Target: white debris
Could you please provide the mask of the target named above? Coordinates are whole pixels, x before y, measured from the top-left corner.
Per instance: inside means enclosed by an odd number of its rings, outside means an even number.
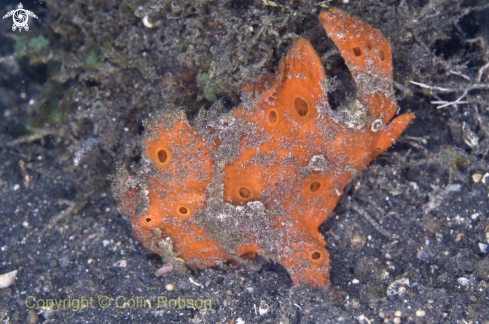
[[[205,287],[201,284],[195,281],[194,281],[192,277],[189,277],[189,281],[193,284],[197,286],[199,286],[203,288]]]
[[[482,177],[482,183],[485,184],[489,184],[489,173],[485,173]]]
[[[419,187],[416,182],[409,182],[409,183],[414,190],[417,191],[419,190]]]
[[[486,253],[488,252],[488,244],[481,243],[477,244],[479,245],[479,248],[481,252],[485,254]]]
[[[151,29],[152,28],[156,26],[149,21],[149,15],[148,17],[147,15],[142,18],[142,22],[144,26]]]
[[[382,128],[383,124],[382,120],[381,119],[377,119],[372,123],[371,128],[372,132],[376,132]]]
[[[457,279],[458,284],[464,287],[468,287],[470,283],[469,279],[468,279],[464,277],[461,277]]]
[[[463,124],[462,129],[463,133],[463,137],[465,144],[471,148],[478,146],[479,142],[479,137],[470,129],[464,121]]]
[[[84,158],[86,154],[90,152],[94,146],[95,145],[101,141],[104,137],[101,137],[97,138],[90,138],[88,139],[83,143],[81,148],[76,152],[75,153],[75,157],[73,161],[74,165],[77,166],[79,165],[80,161]]]
[[[0,275],[0,289],[9,287],[10,286],[14,283],[16,276],[18,272],[19,271],[16,270]]]
[[[245,321],[241,318],[237,318],[235,323],[238,324],[245,324]]]
[[[425,310],[420,309],[416,311],[416,316],[419,317],[424,317],[426,314]]]
[[[459,184],[451,184],[449,185],[444,189],[448,192],[456,192],[460,191],[462,186]]]
[[[479,213],[475,213],[470,216],[472,220],[476,220],[480,215]]]
[[[399,295],[401,295],[405,293],[407,289],[407,287],[410,287],[410,282],[408,278],[400,278],[391,283],[387,288],[387,292],[386,292],[388,296]]]
[[[269,308],[269,306],[263,301],[261,301],[260,304],[258,311],[258,312],[260,316],[264,315],[268,312]]]
[[[476,173],[475,172],[472,176],[473,181],[474,183],[478,183],[480,182],[482,178],[482,174]]]
[[[372,322],[363,314],[360,315],[355,318],[360,322],[358,323],[366,323],[370,324]]]
[[[123,259],[121,260],[120,260],[114,263],[113,266],[121,268],[126,268],[127,266],[127,261]]]
[[[329,165],[326,159],[323,155],[316,155],[312,157],[309,162],[308,167],[311,171],[326,171],[329,167]]]

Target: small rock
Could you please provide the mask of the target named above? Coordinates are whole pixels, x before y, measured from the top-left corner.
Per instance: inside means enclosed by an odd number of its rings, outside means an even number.
[[[488,280],[489,278],[489,257],[488,259],[487,257],[482,259],[476,264],[474,272],[475,276],[482,280]]]
[[[18,272],[19,271],[15,270],[1,275],[0,276],[0,289],[9,287],[10,286],[14,283],[16,276]]]
[[[49,320],[52,315],[54,314],[54,310],[50,308],[46,308],[41,314],[42,316],[45,320]]]
[[[456,235],[455,242],[459,242],[464,236],[466,234],[462,233],[460,233]]]
[[[389,296],[397,295],[401,295],[405,293],[410,286],[410,282],[408,278],[401,278],[392,282],[387,288],[386,294]]]
[[[263,301],[261,301],[260,304],[258,311],[258,312],[260,316],[264,315],[268,312],[269,308],[269,306]]]
[[[483,253],[487,253],[488,251],[488,245],[483,243],[480,243],[478,244],[481,252]]]
[[[121,260],[120,260],[116,262],[113,264],[115,267],[126,268],[127,266],[127,261],[123,259]]]
[[[473,182],[475,183],[479,183],[482,178],[482,174],[476,173],[475,172],[472,176]]]
[[[162,275],[167,273],[173,270],[173,264],[169,263],[166,263],[156,271],[155,274],[156,277],[162,276]]]
[[[424,317],[426,314],[425,310],[421,309],[420,309],[416,311],[416,316],[419,317]]]
[[[38,316],[35,310],[30,309],[32,310],[29,310],[27,318],[27,322],[30,324],[36,324],[38,321]]]
[[[467,278],[463,277],[461,277],[457,279],[458,284],[464,287],[468,287],[470,283],[470,282]]]
[[[489,184],[489,172],[487,173],[485,173],[482,178],[482,183],[485,184]]]

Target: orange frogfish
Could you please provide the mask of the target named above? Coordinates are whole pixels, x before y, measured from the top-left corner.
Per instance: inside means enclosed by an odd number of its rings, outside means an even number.
[[[279,65],[273,84],[266,90],[229,112],[221,111],[218,103],[208,111],[202,111],[191,124],[182,112],[161,113],[149,120],[142,144],[142,159],[131,176],[125,171],[120,172],[120,183],[117,194],[120,198],[119,210],[131,216],[134,236],[145,246],[178,268],[202,268],[233,260],[238,262],[258,254],[285,267],[296,285],[323,286],[329,283],[329,259],[325,240],[317,229],[333,210],[348,182],[382,152],[391,146],[413,118],[414,114],[404,114],[393,118],[398,110],[393,89],[391,46],[380,31],[338,9],[334,8],[319,15],[320,22],[339,50],[356,84],[356,96],[333,111],[328,102],[328,81],[320,59],[308,40],[302,37],[297,39]]]

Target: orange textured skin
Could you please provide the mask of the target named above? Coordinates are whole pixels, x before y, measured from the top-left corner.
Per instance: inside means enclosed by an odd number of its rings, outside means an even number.
[[[333,210],[347,183],[377,156],[393,144],[414,117],[411,113],[393,118],[397,110],[392,87],[392,62],[390,46],[381,32],[336,8],[320,14],[320,22],[340,51],[357,85],[357,96],[342,114],[330,109],[324,87],[326,76],[320,59],[308,40],[299,36],[279,66],[274,83],[251,104],[243,104],[224,117],[207,117],[192,127],[182,113],[164,126],[165,115],[152,122],[143,141],[143,164],[135,185],[129,186],[119,208],[131,216],[134,234],[147,248],[166,257],[159,247],[162,239],[171,238],[173,253],[191,267],[210,267],[219,262],[245,259],[258,254],[284,265],[296,285],[323,286],[329,283],[329,255],[325,248],[326,242],[317,229]],[[155,228],[160,230],[157,239],[151,231]],[[143,211],[136,212],[137,204],[144,205]],[[129,177],[126,182],[134,183],[135,179]]]

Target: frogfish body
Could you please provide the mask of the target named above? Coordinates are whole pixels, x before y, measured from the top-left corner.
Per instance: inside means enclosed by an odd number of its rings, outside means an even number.
[[[145,246],[178,268],[190,267],[195,268],[211,267],[221,262],[246,259],[258,254],[285,267],[296,285],[323,286],[329,283],[329,259],[325,240],[317,229],[333,210],[348,182],[382,152],[391,146],[413,118],[414,114],[404,114],[393,118],[398,109],[393,90],[391,48],[380,31],[338,9],[334,8],[319,15],[320,22],[341,53],[357,87],[356,98],[352,98],[336,110],[331,109],[327,96],[329,89],[326,75],[320,59],[308,40],[302,37],[297,39],[280,63],[273,84],[265,91],[228,113],[221,113],[216,109],[201,113],[191,125],[182,112],[161,113],[149,122],[142,145],[143,156],[135,175],[125,174],[123,184],[119,189],[120,211],[130,215],[134,234]]]

